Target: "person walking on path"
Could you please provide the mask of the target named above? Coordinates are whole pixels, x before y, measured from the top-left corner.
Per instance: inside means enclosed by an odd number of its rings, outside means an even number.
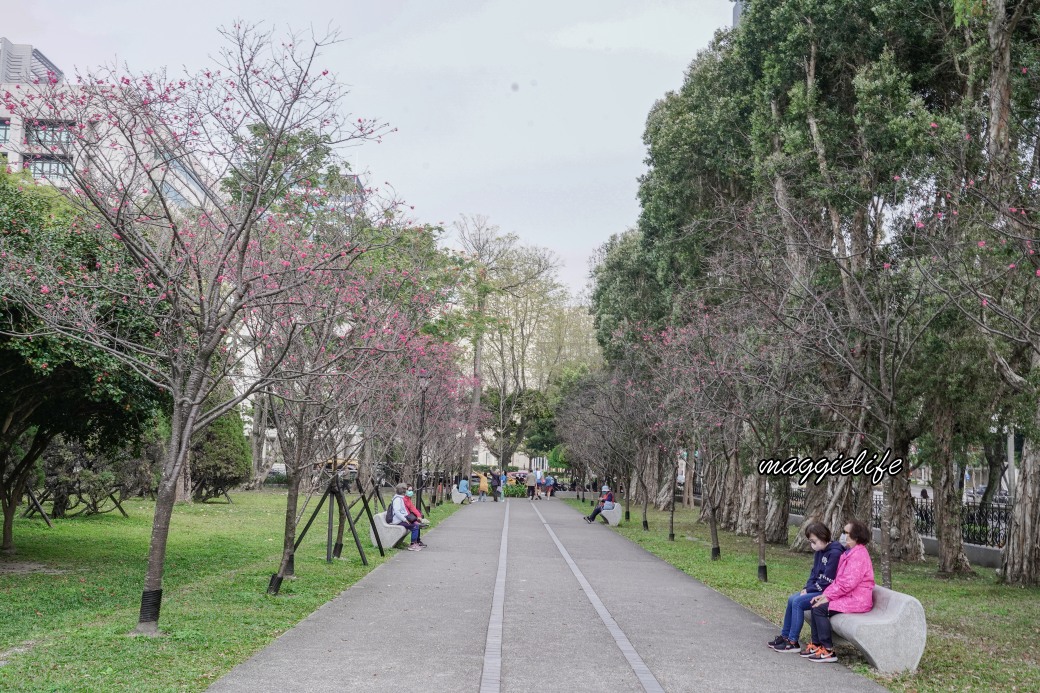
[[[804,533],[815,553],[810,575],[803,589],[798,593],[791,595],[788,600],[781,632],[768,646],[781,653],[798,652],[801,646],[799,639],[804,620],[804,611],[811,609],[811,601],[823,592],[826,587],[833,583],[837,570],[840,557],[844,551],[844,547],[839,541],[831,541],[831,532],[825,524],[818,522],[811,522],[806,528]]]
[[[409,551],[420,551],[423,547],[420,538],[420,525],[418,516],[409,513],[405,502],[407,489],[406,484],[398,484],[395,489],[395,495],[391,501],[392,524],[401,525],[411,532],[411,542],[408,548]]]
[[[486,498],[489,490],[489,486],[487,476],[481,473],[479,476],[478,492],[479,490],[479,502],[486,502]]]
[[[811,641],[800,654],[814,662],[837,662],[833,649],[830,616],[836,613],[865,613],[872,609],[872,594],[875,583],[872,562],[866,546],[871,539],[871,531],[864,523],[853,520],[846,524],[844,528],[847,549],[840,557],[836,576],[833,583],[824,589],[823,593],[812,600],[811,625]]]
[[[605,510],[611,510],[614,506],[614,495],[607,484],[602,487],[602,494],[597,505],[589,516],[583,518],[590,524],[594,523],[597,516]]]
[[[537,479],[536,474],[532,471],[527,474],[526,480],[527,494],[528,499],[532,500],[535,499]]]

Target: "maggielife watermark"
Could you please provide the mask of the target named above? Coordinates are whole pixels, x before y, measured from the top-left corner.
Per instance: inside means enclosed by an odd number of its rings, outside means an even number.
[[[815,477],[815,483],[819,484],[828,476],[869,476],[874,485],[881,483],[885,476],[898,474],[903,470],[904,460],[898,457],[891,459],[892,455],[891,449],[887,449],[879,456],[876,452],[868,457],[868,451],[863,450],[855,457],[841,455],[833,459],[825,457],[815,459],[810,457],[781,459],[764,459],[759,462],[758,468],[759,474],[794,476],[799,476],[798,484],[804,485],[809,478]]]

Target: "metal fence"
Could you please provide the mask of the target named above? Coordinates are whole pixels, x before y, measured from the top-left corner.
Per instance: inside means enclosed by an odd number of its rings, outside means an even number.
[[[1012,505],[992,503],[983,505],[972,502],[961,505],[961,522],[962,538],[965,543],[1002,548],[1006,540],[1011,517]],[[917,530],[922,536],[935,537],[935,514],[934,499],[912,498],[914,508]],[[805,489],[792,489],[790,493],[790,513],[805,516]],[[874,496],[872,506],[872,526],[880,529],[883,506],[882,498]]]

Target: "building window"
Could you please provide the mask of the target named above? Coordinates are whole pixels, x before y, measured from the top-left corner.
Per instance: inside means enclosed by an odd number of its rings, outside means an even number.
[[[73,135],[72,129],[74,124],[61,121],[38,121],[28,125],[26,129],[26,142],[30,145],[37,145],[49,147],[54,146],[66,146],[72,143]]]
[[[0,119],[0,143],[5,143],[9,141],[11,123],[10,119]]]
[[[65,180],[68,176],[68,162],[63,159],[55,157],[35,157],[27,161],[26,165],[34,179],[42,179]]]

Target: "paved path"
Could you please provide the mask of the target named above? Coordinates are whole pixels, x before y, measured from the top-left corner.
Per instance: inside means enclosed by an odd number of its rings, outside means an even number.
[[[575,510],[557,499],[536,501],[513,499],[505,503],[483,503],[460,509],[425,537],[431,547],[421,552],[401,552],[214,684],[210,691],[364,691],[426,693],[445,691],[593,691],[597,693],[639,691],[884,691],[881,687],[838,664],[811,663],[794,655],[774,653],[764,646],[779,630],[773,625],[655,557],[603,525],[589,526]]]

